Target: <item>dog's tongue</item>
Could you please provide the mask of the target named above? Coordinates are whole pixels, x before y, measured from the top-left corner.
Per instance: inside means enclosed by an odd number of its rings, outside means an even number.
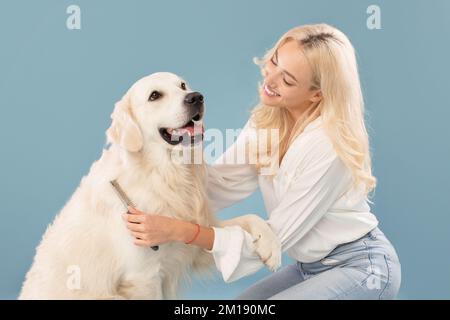
[[[197,125],[199,126],[188,126],[181,128],[172,130],[172,134],[181,135],[187,133],[191,136],[194,136],[195,134],[199,134],[204,132],[204,127],[201,125]]]

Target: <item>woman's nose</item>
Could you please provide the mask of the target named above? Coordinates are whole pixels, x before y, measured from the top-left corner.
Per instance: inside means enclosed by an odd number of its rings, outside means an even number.
[[[280,73],[275,70],[273,70],[267,72],[265,78],[265,83],[270,86],[270,87],[275,89],[278,86],[279,76]]]

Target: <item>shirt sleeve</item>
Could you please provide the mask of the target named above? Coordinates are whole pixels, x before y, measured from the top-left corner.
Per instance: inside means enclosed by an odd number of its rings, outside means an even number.
[[[270,217],[267,222],[280,240],[283,253],[295,244],[320,220],[349,184],[349,173],[343,163],[334,151],[329,141],[316,143],[299,165],[291,182],[277,207],[270,213]],[[250,234],[237,225],[223,228],[214,228],[215,234],[214,246],[211,250],[217,267],[222,274],[224,281],[228,283],[253,273],[260,269],[264,265],[257,254]]]
[[[221,272],[223,279],[226,283],[229,283],[256,272],[264,266],[264,265],[259,256],[256,254],[252,236],[239,226],[228,226],[223,228],[213,227],[214,231],[214,242],[212,250],[204,250],[207,252],[212,253],[217,269]]]
[[[235,142],[211,165],[207,165],[207,186],[206,190],[211,210],[214,212],[230,206],[244,199],[252,194],[258,187],[258,174],[254,164],[249,164],[243,153],[246,149],[245,145],[249,138],[252,128],[249,120],[244,127]]]

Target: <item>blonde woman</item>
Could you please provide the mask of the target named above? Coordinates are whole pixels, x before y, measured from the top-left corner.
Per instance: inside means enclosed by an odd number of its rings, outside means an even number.
[[[267,222],[281,242],[281,249],[296,261],[255,284],[240,295],[237,299],[393,299],[397,295],[401,280],[401,266],[394,247],[378,227],[378,219],[369,211],[369,193],[375,188],[376,180],[372,174],[369,142],[364,120],[364,107],[354,49],[347,37],[340,30],[325,24],[299,26],[290,30],[257,63],[261,66],[263,81],[260,85],[260,103],[253,110],[251,116],[237,140],[212,166],[215,173],[209,178],[208,189],[211,205],[216,210],[229,206],[249,196],[259,187],[262,193],[269,217]],[[147,216],[148,235],[157,244],[167,241],[184,241],[202,247],[213,254],[216,265],[227,283],[255,272],[264,265],[254,250],[253,238],[238,225],[220,228],[203,226],[198,229],[192,223],[176,220],[166,221],[164,230],[151,228],[158,216]],[[279,129],[279,139],[276,147],[275,172],[262,174],[262,169],[275,164],[261,160],[257,163],[226,163],[227,156],[241,149],[258,129]]]

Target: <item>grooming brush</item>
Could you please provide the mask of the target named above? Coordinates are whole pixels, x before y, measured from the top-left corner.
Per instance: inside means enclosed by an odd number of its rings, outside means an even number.
[[[134,208],[136,208],[135,204],[133,203],[120,186],[116,180],[115,180],[110,181],[110,182],[113,188],[121,201],[124,205],[127,210],[127,213],[129,213],[128,210],[128,206],[130,206]],[[151,248],[155,251],[159,250],[159,246],[152,246]]]

